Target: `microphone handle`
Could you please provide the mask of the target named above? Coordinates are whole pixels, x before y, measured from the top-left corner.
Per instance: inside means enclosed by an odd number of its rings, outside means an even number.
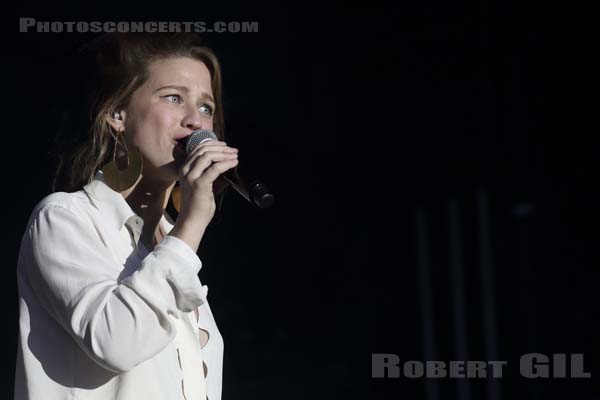
[[[235,190],[250,203],[255,205],[261,208],[270,208],[274,204],[275,198],[266,186],[265,184],[259,181],[255,180],[249,185],[249,190],[243,189],[245,188],[239,186],[232,181],[225,175],[218,177],[224,179]]]
[[[248,202],[253,203],[248,194],[245,190],[236,184],[223,174],[218,177],[224,180],[236,191],[248,201]]]

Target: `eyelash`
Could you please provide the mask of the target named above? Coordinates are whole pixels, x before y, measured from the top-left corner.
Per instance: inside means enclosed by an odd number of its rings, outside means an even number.
[[[163,97],[165,98],[176,97],[180,100],[176,103],[178,104],[182,104],[183,102],[181,96],[177,94],[170,94],[172,95],[167,95]],[[208,115],[212,116],[214,114],[214,110],[212,106],[208,104],[207,105],[206,103],[201,105],[204,106],[208,108],[209,109],[208,114]]]

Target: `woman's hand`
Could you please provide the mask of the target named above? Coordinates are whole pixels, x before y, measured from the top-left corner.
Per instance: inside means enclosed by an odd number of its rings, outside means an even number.
[[[179,170],[181,193],[180,209],[176,224],[171,233],[185,241],[196,251],[206,227],[213,218],[216,208],[213,190],[213,184],[220,175],[238,165],[238,150],[227,146],[225,142],[214,140],[209,140],[195,147]]]

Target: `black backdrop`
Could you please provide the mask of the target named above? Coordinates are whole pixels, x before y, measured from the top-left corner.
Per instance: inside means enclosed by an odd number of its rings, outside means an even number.
[[[13,5],[3,25],[4,144],[3,249],[5,256],[2,297],[5,306],[3,394],[12,395],[18,314],[15,271],[19,242],[32,207],[49,192],[58,135],[77,130],[76,117],[84,74],[77,64],[76,49],[94,37],[87,33],[18,33],[19,16],[48,21],[259,21],[257,33],[211,33],[203,36],[219,57],[223,68],[227,140],[240,149],[240,173],[248,179],[260,177],[278,197],[274,209],[260,211],[230,193],[198,252],[204,264],[200,277],[210,288],[211,306],[225,341],[224,399],[424,398],[437,388],[442,399],[488,398],[485,379],[372,379],[371,354],[395,353],[403,360],[508,360],[505,376],[494,383],[504,398],[599,398],[596,334],[597,228],[596,152],[590,83],[588,13],[570,6],[486,0],[481,2],[324,3],[159,3],[71,5],[39,4]],[[592,379],[526,379],[518,376],[518,357],[530,353],[583,353]],[[490,337],[496,339],[496,358],[489,358]],[[485,271],[491,271],[491,286],[484,286]]]

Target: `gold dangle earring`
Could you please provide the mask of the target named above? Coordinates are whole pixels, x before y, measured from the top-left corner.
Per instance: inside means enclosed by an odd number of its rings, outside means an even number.
[[[112,161],[106,164],[102,169],[105,182],[112,189],[118,192],[124,191],[132,187],[138,180],[141,174],[143,165],[141,154],[139,148],[134,149],[134,151],[129,152],[126,145],[123,132],[118,132],[115,140]],[[116,158],[117,148],[119,144],[119,136],[121,136],[126,159],[125,165],[120,169]]]

